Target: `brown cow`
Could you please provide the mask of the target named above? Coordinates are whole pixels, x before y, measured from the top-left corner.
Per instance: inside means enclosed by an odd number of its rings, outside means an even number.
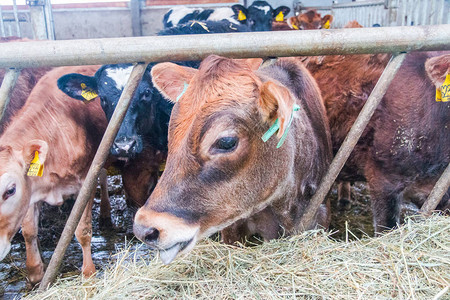
[[[432,187],[449,162],[450,148],[450,136],[449,132],[450,120],[450,104],[435,101],[435,86],[430,78],[441,84],[450,66],[448,56],[430,59],[427,63],[428,78],[425,68],[425,62],[430,58],[439,54],[431,52],[427,53],[409,53],[401,68],[389,88],[340,175],[340,179],[349,181],[367,180],[370,188],[375,231],[380,232],[385,229],[392,228],[399,222],[401,202],[405,195],[417,195],[411,200],[420,207]],[[338,150],[385,67],[390,57],[386,54],[374,55],[350,55],[315,57],[307,60],[307,67],[317,81],[321,89],[330,125],[334,153]],[[449,192],[439,204],[438,210],[449,208]]]
[[[31,283],[39,282],[43,275],[43,264],[38,250],[37,227],[40,203],[44,201],[53,205],[60,205],[64,201],[64,197],[78,192],[82,184],[107,124],[104,113],[98,100],[88,106],[80,101],[74,101],[59,90],[56,84],[57,79],[63,75],[74,71],[90,75],[94,74],[99,66],[86,66],[84,67],[64,67],[55,69],[47,73],[38,83],[31,93],[25,105],[12,120],[0,139],[0,194],[3,195],[0,201],[0,258],[4,259],[10,248],[10,241],[21,225],[27,251],[27,259],[26,263]],[[75,232],[83,250],[83,274],[90,275],[95,271],[91,256],[90,242],[91,238],[91,199]],[[27,171],[36,153],[44,167],[42,177],[27,177]]]
[[[291,29],[300,30],[307,30],[320,29],[324,28],[326,29],[330,28],[330,26],[333,20],[333,15],[326,15],[323,17],[315,10],[308,10],[308,11],[297,16],[292,17],[287,20],[287,24]]]
[[[246,226],[250,233],[258,233],[267,239],[294,232],[309,200],[314,193],[329,164],[331,156],[331,147],[327,122],[319,90],[311,76],[299,62],[292,58],[282,58],[275,63],[255,71],[262,60],[234,60],[216,56],[211,56],[204,60],[198,70],[167,63],[158,64],[152,70],[153,84],[171,101],[179,100],[174,106],[169,126],[169,150],[165,171],[148,201],[136,214],[134,228],[135,235],[151,247],[160,250],[160,256],[164,263],[172,261],[179,252],[189,252],[199,238],[205,237],[238,221],[250,217],[252,226]],[[264,143],[261,138],[277,118],[279,122],[278,138],[287,137],[281,147],[277,150],[277,139],[273,137]],[[328,227],[328,205],[323,204],[317,216],[317,223]],[[269,229],[263,220],[268,217]],[[296,105],[300,106],[300,110],[293,112]]]

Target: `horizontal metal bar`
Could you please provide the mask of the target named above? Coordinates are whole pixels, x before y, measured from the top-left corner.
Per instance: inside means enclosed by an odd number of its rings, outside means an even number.
[[[234,58],[311,55],[352,54],[394,52],[421,50],[450,50],[450,25],[436,25],[434,26],[388,27],[380,28],[350,28],[342,29],[271,32],[258,32],[223,34],[164,36],[74,40],[28,42],[25,48],[22,43],[6,43],[0,44],[0,67],[19,67],[17,68],[48,66],[79,65],[142,62],[200,60],[211,54],[216,54]]]
[[[97,186],[97,180],[101,170],[108,156],[110,148],[116,136],[137,87],[142,78],[147,66],[146,64],[136,64],[133,69],[126,85],[122,93],[97,151],[78,195],[77,199],[68,219],[51,259],[43,278],[39,288],[40,291],[46,290],[51,283],[55,280],[57,273],[67,248],[72,239],[83,212],[92,194],[93,189]]]
[[[320,205],[322,204],[332,185],[335,181],[338,175],[354,148],[376,109],[381,101],[392,80],[393,80],[403,61],[406,54],[398,54],[400,55],[393,56],[383,72],[381,76],[362,109],[336,155],[331,163],[329,168],[322,180],[316,192],[312,198],[300,222],[299,228],[302,230],[307,230],[311,225]]]
[[[450,163],[446,168],[441,176],[430,193],[430,195],[422,206],[419,212],[428,217],[434,209],[435,210],[441,200],[450,187]]]

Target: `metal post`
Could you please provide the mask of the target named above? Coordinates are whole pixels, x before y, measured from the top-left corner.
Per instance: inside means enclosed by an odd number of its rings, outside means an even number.
[[[383,72],[361,111],[336,155],[331,163],[326,175],[322,179],[321,184],[312,198],[300,222],[300,230],[307,230],[311,225],[319,207],[323,202],[331,187],[354,148],[376,109],[381,101],[392,80],[393,80],[403,61],[406,54],[403,53],[393,56]]]
[[[0,7],[0,22],[1,36],[4,37],[6,36],[5,27],[3,18],[3,14],[1,6]]]
[[[10,96],[12,91],[13,90],[16,83],[17,79],[20,74],[20,70],[18,69],[10,68],[12,69],[8,69],[5,75],[0,88],[0,121],[2,118],[5,110],[10,100]]]
[[[425,216],[429,216],[436,208],[439,203],[443,197],[450,187],[450,163],[446,168],[441,176],[433,188],[430,194],[425,202],[420,209],[420,213]]]
[[[49,0],[45,0],[44,7],[45,22],[46,24],[47,36],[49,40],[55,40],[54,20],[53,17],[51,1]]]
[[[20,26],[18,14],[16,0],[13,0],[13,9],[14,19],[16,26],[16,32],[18,37],[22,37]]]
[[[39,288],[40,292],[46,290],[55,279],[65,253],[68,246],[73,236],[80,219],[93,190],[97,184],[97,179],[104,164],[108,156],[111,146],[120,127],[134,93],[148,65],[143,63],[139,63],[134,66],[126,86],[123,91],[115,110],[106,130],[89,170],[81,188],[74,206],[68,219],[62,234],[50,261]]]
[[[27,4],[29,5],[30,9],[30,13],[31,25],[33,30],[33,34],[34,38],[40,40],[44,40],[48,38],[47,35],[47,31],[45,19],[44,4],[43,0],[27,0]]]
[[[130,3],[131,16],[132,32],[133,36],[142,36],[141,15],[141,1],[139,0],[131,0]]]

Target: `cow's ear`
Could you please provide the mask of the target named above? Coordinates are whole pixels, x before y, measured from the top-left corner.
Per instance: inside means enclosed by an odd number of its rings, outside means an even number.
[[[243,63],[247,64],[250,68],[252,70],[258,70],[261,65],[263,61],[263,59],[261,58],[250,58],[246,59],[235,59],[241,63]]]
[[[48,143],[42,140],[34,139],[36,140],[31,140],[25,144],[22,150],[23,159],[26,164],[30,164],[36,156],[36,152],[38,153],[38,157],[40,164],[44,164],[46,160],[47,155],[48,151]]]
[[[272,125],[278,118],[279,125],[280,125],[277,136],[280,138],[286,130],[292,114],[293,114],[295,101],[290,92],[287,88],[279,84],[272,81],[267,81],[269,82],[264,82],[260,88],[260,97],[258,101],[258,105],[264,121]]]
[[[63,76],[58,79],[57,84],[59,89],[69,96],[75,99],[83,101],[89,101],[93,99],[98,96],[98,92],[97,83],[95,77],[86,76],[81,74],[72,73]]]
[[[246,20],[247,18],[247,9],[243,6],[239,4],[235,4],[237,5],[233,5],[231,8],[233,11],[235,15],[235,17],[238,21],[242,22]]]
[[[275,19],[275,21],[284,21],[285,17],[289,14],[290,10],[290,8],[286,6],[280,6],[274,10],[273,13],[273,19]]]
[[[322,16],[321,22],[322,28],[329,29],[331,25],[331,24],[333,21],[333,16],[328,14],[323,17]]]
[[[182,95],[187,88],[188,85],[193,76],[196,74],[197,70],[189,67],[180,66],[176,64],[172,63],[159,63],[153,67],[151,72],[152,80],[154,85],[161,93],[165,98],[172,102],[177,102],[180,95]]]
[[[425,69],[428,76],[434,85],[438,88],[443,84],[446,78],[447,74],[450,74],[450,54],[439,56],[430,58],[425,62]]]

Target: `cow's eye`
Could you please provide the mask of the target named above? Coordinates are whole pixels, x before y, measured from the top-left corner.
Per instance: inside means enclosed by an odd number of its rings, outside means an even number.
[[[15,194],[16,190],[16,185],[14,184],[6,190],[3,194],[3,200],[7,200],[7,199]]]
[[[144,93],[145,98],[146,97],[150,97],[152,93],[153,92],[149,89],[146,89]]]
[[[218,151],[219,152],[230,152],[234,150],[238,144],[238,138],[236,137],[222,137],[217,140],[213,146],[214,150]]]

